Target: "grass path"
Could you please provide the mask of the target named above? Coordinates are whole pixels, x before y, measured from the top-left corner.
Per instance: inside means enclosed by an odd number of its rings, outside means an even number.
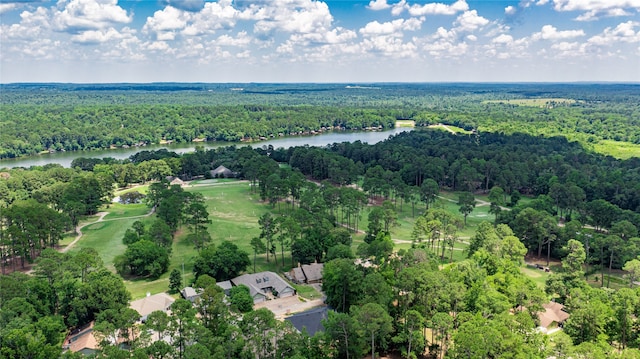
[[[147,214],[135,216],[109,219],[103,219],[111,212],[98,212],[97,215],[99,216],[97,220],[92,222],[85,223],[81,225],[76,226],[75,231],[77,235],[73,241],[66,246],[59,251],[63,253],[68,251],[75,246],[76,243],[83,237],[82,228],[95,224],[99,222],[104,222],[120,220],[127,220],[131,219],[148,217],[156,211],[153,207]]]

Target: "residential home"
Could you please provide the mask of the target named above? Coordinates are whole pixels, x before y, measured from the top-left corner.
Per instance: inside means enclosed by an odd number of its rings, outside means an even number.
[[[310,336],[314,336],[318,332],[324,331],[324,328],[322,324],[322,320],[327,319],[329,308],[326,306],[322,306],[303,312],[285,318],[285,320],[291,322],[294,327],[301,333],[305,329]]]
[[[145,322],[148,315],[155,311],[168,311],[170,307],[175,300],[174,298],[165,293],[160,293],[152,295],[151,296],[148,292],[146,297],[135,301],[131,301],[130,308],[135,310],[139,313],[141,318],[140,321]]]
[[[220,165],[215,169],[210,171],[210,174],[212,178],[230,178],[235,177],[235,173],[233,172],[229,169],[224,166]]]
[[[288,284],[288,283],[275,273],[269,271],[251,274],[245,274],[235,278],[231,279],[231,283],[236,286],[241,285],[245,285],[250,288],[250,293],[254,300],[254,303],[258,303],[266,300],[269,298],[282,298],[295,295],[296,294],[296,290]]]
[[[302,270],[300,263],[298,263],[298,266],[293,268],[288,274],[289,279],[293,281],[293,282],[297,284],[301,284],[305,283],[307,279],[306,278],[303,271]]]
[[[221,288],[222,288],[226,296],[228,296],[230,295],[230,291],[233,285],[232,284],[230,281],[224,281],[220,282],[217,282],[216,285]]]
[[[544,311],[538,312],[538,317],[540,322],[540,326],[543,330],[545,332],[555,327],[559,327],[568,319],[570,315],[562,310],[565,308],[562,304],[554,302],[550,302],[543,305]]]
[[[63,351],[70,351],[76,353],[80,353],[86,356],[94,354],[99,347],[98,342],[93,333],[94,321],[82,327],[74,330],[65,338],[63,345]]]
[[[181,290],[181,294],[184,299],[188,300],[193,303],[200,297],[203,291],[200,288],[196,289],[192,287],[186,287]]]
[[[322,282],[323,274],[322,276],[324,264],[315,262],[311,264],[304,265],[303,264],[301,268],[304,273],[306,279],[306,283],[318,283]]]

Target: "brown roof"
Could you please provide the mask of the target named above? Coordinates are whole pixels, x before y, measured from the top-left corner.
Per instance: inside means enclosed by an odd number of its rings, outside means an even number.
[[[540,320],[540,326],[547,328],[553,323],[561,323],[565,321],[569,316],[569,314],[563,311],[564,306],[562,304],[554,302],[550,302],[543,305],[545,311],[537,313]]]
[[[313,264],[302,265],[302,269],[307,279],[307,281],[317,281],[322,280],[323,276],[322,277],[323,265],[322,263],[311,263]]]
[[[94,350],[98,349],[98,344],[96,339],[93,334],[93,330],[94,322],[91,322],[90,324],[76,331],[72,332],[65,340],[63,347],[73,352],[78,352],[85,349]]]
[[[166,311],[171,305],[175,300],[174,298],[165,293],[159,293],[154,295],[149,295],[144,298],[131,302],[130,308],[136,310],[143,318],[155,311]]]

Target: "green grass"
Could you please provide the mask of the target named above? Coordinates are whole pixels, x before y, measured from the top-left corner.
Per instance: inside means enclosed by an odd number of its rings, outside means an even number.
[[[83,235],[82,239],[71,249],[72,252],[80,250],[82,248],[93,248],[97,251],[107,268],[115,272],[113,261],[116,256],[124,253],[126,246],[121,242],[126,229],[130,228],[135,219],[121,219],[123,220],[98,222],[87,226],[82,229]]]
[[[640,144],[635,144],[627,142],[622,142],[611,140],[602,140],[593,145],[594,150],[599,153],[607,155],[620,159],[628,159],[632,157],[640,157]]]
[[[546,283],[547,278],[549,277],[550,273],[533,267],[525,266],[521,266],[520,270],[523,274],[533,280],[537,284],[540,289],[544,290]]]
[[[531,99],[519,99],[497,100],[491,100],[483,101],[483,103],[488,103],[509,104],[518,106],[541,107],[548,107],[555,104],[568,105],[576,103],[577,101],[573,99],[557,98],[533,98]]]
[[[107,211],[110,213],[104,217],[105,221],[106,220],[135,217],[143,216],[149,213],[150,209],[144,204],[129,204],[111,203],[105,211]]]
[[[296,290],[298,295],[306,299],[311,300],[320,299],[323,297],[322,296],[316,289],[311,286],[307,285],[299,285],[293,284],[293,286]]]

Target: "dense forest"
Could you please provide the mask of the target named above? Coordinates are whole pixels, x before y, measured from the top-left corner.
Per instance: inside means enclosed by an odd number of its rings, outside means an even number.
[[[611,84],[510,84],[377,84],[369,86],[294,84],[289,85],[251,84],[221,85],[209,84],[85,85],[45,84],[4,84],[0,88],[0,158],[10,158],[50,151],[99,149],[155,143],[163,141],[188,142],[196,140],[217,141],[239,141],[338,129],[390,128],[398,118],[414,120],[418,126],[440,123],[455,125],[470,130],[511,134],[520,132],[538,136],[561,135],[589,146],[608,140],[640,145],[640,99],[637,85]],[[630,156],[609,148],[609,154]],[[520,99],[525,102],[509,102]]]

